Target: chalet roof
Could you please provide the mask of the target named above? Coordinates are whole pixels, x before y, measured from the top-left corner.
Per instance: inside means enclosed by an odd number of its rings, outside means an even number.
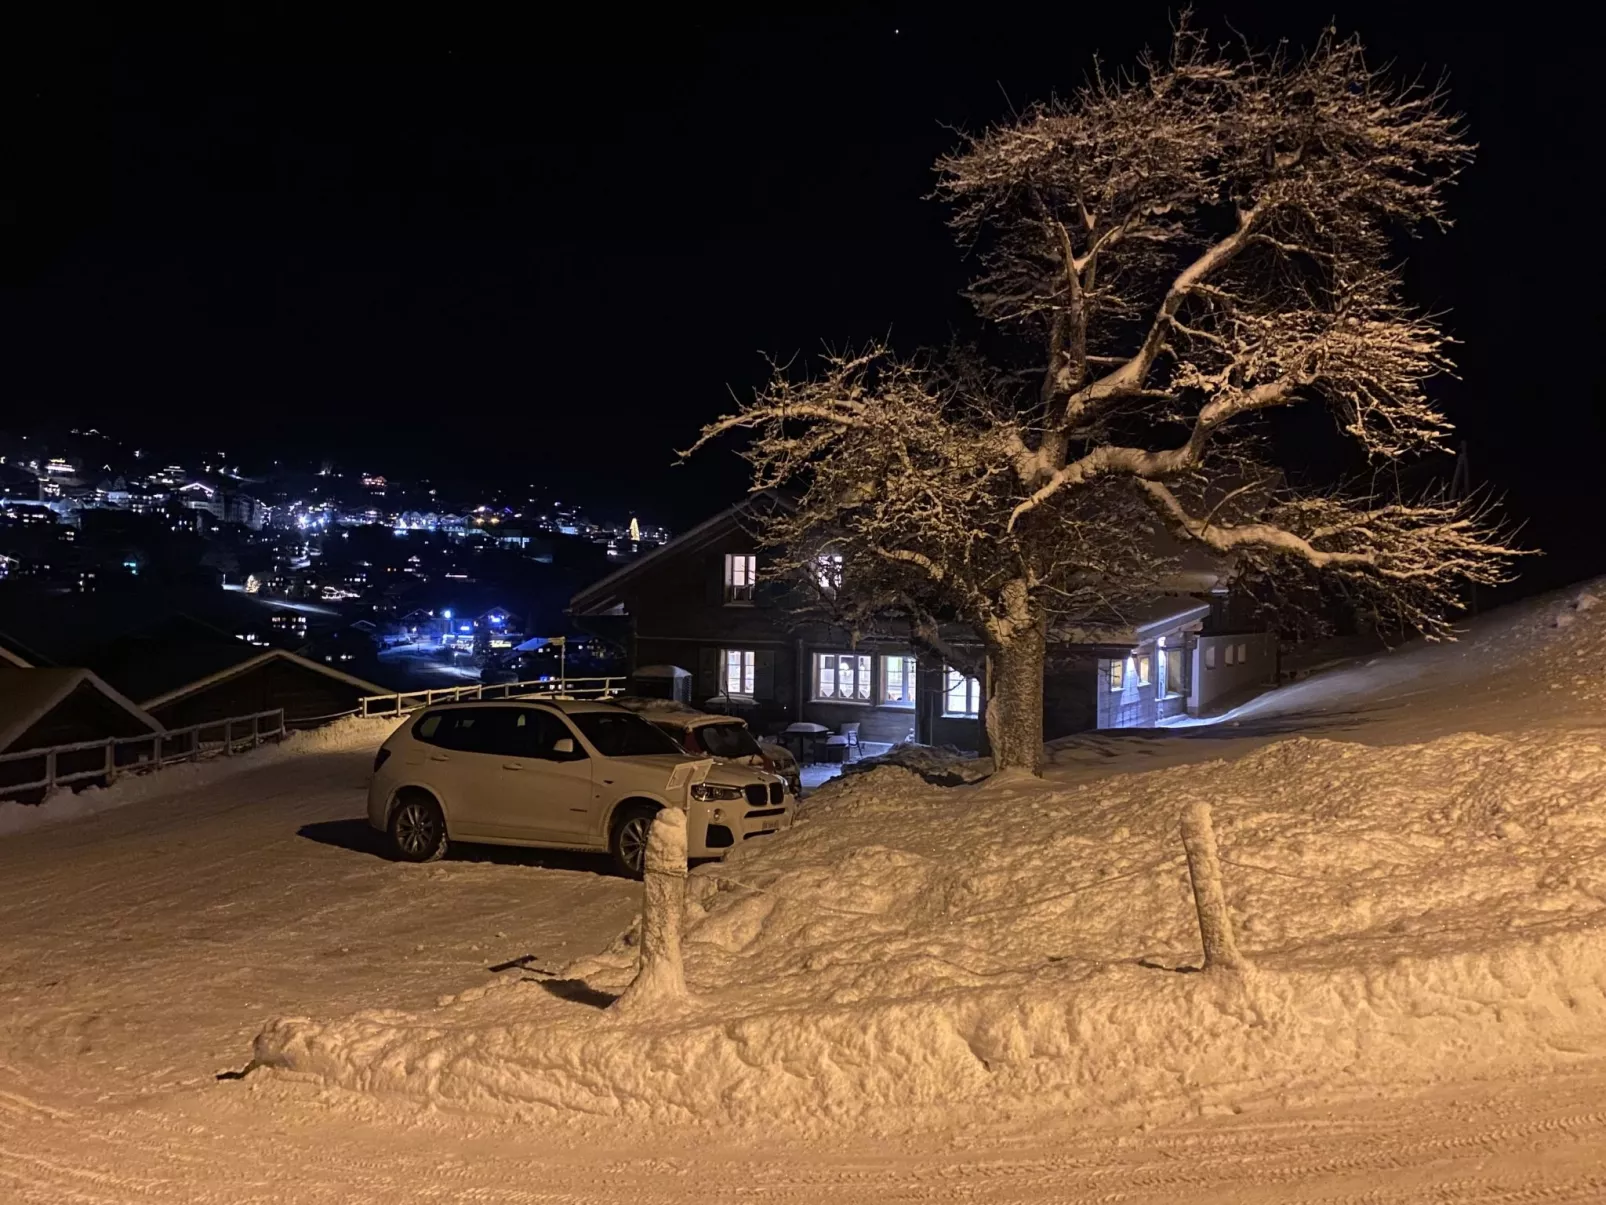
[[[153,732],[163,730],[160,722],[87,669],[54,667],[24,668],[0,665],[0,753],[5,752],[11,745],[81,686],[87,684]]]
[[[335,679],[353,687],[368,695],[382,695],[388,693],[383,687],[283,649],[272,649],[250,657],[184,684],[159,695],[145,699],[142,706],[153,709],[164,706],[251,671],[274,660],[281,660]]]
[[[1073,624],[1054,625],[1051,636],[1056,642],[1087,645],[1133,646],[1171,630],[1208,617],[1211,610],[1211,602],[1194,596],[1166,595],[1154,597],[1120,609],[1102,617],[1096,617]]]
[[[23,657],[17,653],[13,652],[4,645],[0,643],[0,667],[6,666],[23,669],[31,668],[30,663]]]
[[[570,615],[603,615],[616,604],[619,590],[650,568],[664,561],[706,545],[739,525],[743,519],[758,508],[780,504],[779,497],[770,491],[762,491],[747,497],[645,554],[575,594],[570,601],[569,610]]]

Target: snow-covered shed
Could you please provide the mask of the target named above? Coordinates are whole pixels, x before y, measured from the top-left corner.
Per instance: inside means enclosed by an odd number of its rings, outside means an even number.
[[[59,745],[160,732],[162,726],[157,719],[85,668],[23,668],[0,662],[0,753],[13,753]]]
[[[362,696],[387,693],[383,687],[279,648],[247,657],[142,701],[145,708],[169,728],[282,709],[286,725],[310,724],[355,711]]]

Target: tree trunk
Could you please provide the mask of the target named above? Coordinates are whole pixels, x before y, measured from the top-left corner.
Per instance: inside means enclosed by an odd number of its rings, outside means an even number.
[[[1046,638],[1040,624],[1012,634],[1008,639],[989,642],[985,728],[996,770],[1021,769],[1040,776],[1043,762],[1043,705]]]

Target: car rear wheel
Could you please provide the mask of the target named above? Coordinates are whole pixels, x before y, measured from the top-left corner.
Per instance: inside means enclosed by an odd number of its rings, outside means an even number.
[[[627,877],[643,878],[646,850],[652,826],[659,808],[653,804],[642,803],[623,806],[616,815],[613,823],[610,850],[616,870]]]
[[[438,803],[425,792],[411,791],[403,794],[393,811],[387,828],[392,856],[401,861],[419,863],[434,861],[443,857],[449,845],[444,815]]]

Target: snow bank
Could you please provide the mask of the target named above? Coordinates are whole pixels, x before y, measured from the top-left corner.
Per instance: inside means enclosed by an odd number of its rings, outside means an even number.
[[[634,1024],[578,1005],[561,1008],[531,985],[416,1017],[370,1015],[340,1022],[278,1021],[257,1040],[257,1060],[333,1083],[478,1108],[573,1111],[644,1120],[766,1126],[903,1128],[958,1107],[986,1117],[1037,1111],[1150,1120],[1375,1084],[1542,1071],[1606,1052],[1606,746],[1586,735],[1555,741],[1469,736],[1386,750],[1319,740],[1288,740],[1240,760],[1064,786],[1019,782],[942,790],[895,766],[842,780],[797,828],[751,856],[704,869],[685,935],[686,975],[699,1004],[686,1018]],[[1198,960],[1198,940],[1175,820],[1183,799],[1211,799],[1240,944],[1257,968],[1243,975],[1182,973]],[[624,945],[563,972],[594,990],[617,991],[628,981],[634,954]]]
[[[37,805],[0,800],[0,836],[66,822],[149,799],[207,785],[243,770],[257,768],[282,758],[379,747],[397,725],[396,717],[367,717],[351,716],[308,730],[293,732],[283,740],[232,757],[214,756],[208,759],[171,766],[156,773],[127,774],[108,787],[91,787],[76,791],[60,788]]]
[[[943,789],[902,765],[877,765],[823,787],[794,828],[693,873],[683,942],[691,1007],[673,1016],[621,1017],[594,1006],[628,983],[636,959],[629,939],[562,972],[572,992],[525,983],[455,1001],[427,1015],[369,1014],[341,1021],[279,1020],[257,1038],[259,1063],[348,1088],[504,1112],[822,1131],[845,1126],[886,1131],[1047,1111],[1090,1121],[1160,1119],[1472,1076],[1534,1075],[1606,1055],[1606,738],[1597,724],[1606,673],[1606,611],[1579,597],[1525,608],[1505,632],[1518,651],[1480,638],[1456,656],[1446,690],[1412,700],[1416,716],[1449,714],[1492,681],[1513,718],[1509,733],[1454,731],[1429,742],[1381,746],[1297,736],[1227,759],[1103,776],[997,780]],[[1177,822],[1183,807],[1197,798],[1211,803],[1230,913],[1253,971],[1195,973],[1200,945]],[[1396,654],[1378,680],[1394,691],[1407,654]]]
[[[865,773],[883,766],[896,766],[912,771],[926,781],[938,785],[956,785],[979,781],[994,772],[992,760],[949,746],[932,746],[908,743],[895,745],[886,753],[843,764],[843,774]]]

